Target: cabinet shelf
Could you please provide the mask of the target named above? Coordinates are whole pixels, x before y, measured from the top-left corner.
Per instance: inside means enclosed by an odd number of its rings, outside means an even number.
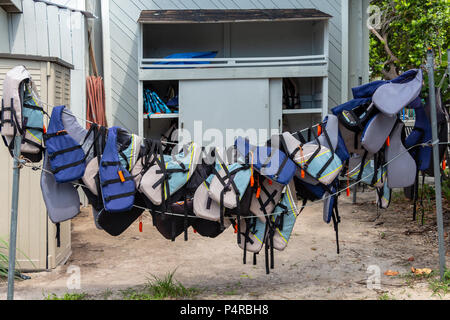
[[[287,109],[283,110],[283,115],[287,115],[304,114],[310,114],[317,113],[321,114],[323,111],[323,110],[319,108],[316,108],[312,109]]]
[[[179,118],[179,114],[153,114],[149,116],[145,114],[144,115],[144,119],[175,119]]]

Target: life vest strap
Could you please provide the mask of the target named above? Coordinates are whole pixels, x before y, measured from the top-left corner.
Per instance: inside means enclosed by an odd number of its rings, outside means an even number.
[[[110,196],[105,198],[105,202],[109,202],[110,201],[119,199],[124,198],[125,198],[135,195],[135,191],[132,192],[126,193],[125,193],[112,196]]]
[[[57,174],[60,172],[69,168],[76,167],[84,163],[85,161],[84,157],[82,160],[59,167],[53,170],[52,173],[56,175]]]
[[[83,148],[79,145],[73,147],[61,150],[58,151],[51,154],[49,152],[49,159],[53,160],[54,159],[58,156],[63,155],[63,154],[71,152]]]
[[[102,187],[104,187],[108,185],[119,183],[123,183],[124,182],[133,180],[135,178],[132,176],[128,177],[125,177],[124,180],[120,179],[113,179],[105,181],[102,183]]]
[[[120,161],[114,162],[116,161],[107,162],[109,161],[104,161],[100,164],[104,167],[114,166],[118,166],[122,164],[121,163]]]

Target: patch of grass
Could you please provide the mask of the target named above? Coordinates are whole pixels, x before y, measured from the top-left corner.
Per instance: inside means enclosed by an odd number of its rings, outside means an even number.
[[[113,294],[113,293],[110,289],[106,289],[103,293],[103,296],[104,300],[108,300]]]
[[[378,300],[396,300],[394,296],[389,296],[389,294],[387,293],[385,293],[383,294],[379,296],[378,295]]]
[[[430,279],[434,277],[436,273],[434,272],[436,271],[433,271],[429,274],[416,274],[411,272],[398,275],[397,277],[404,280],[407,286],[411,288],[412,288],[415,283],[422,280],[426,279]]]
[[[54,294],[49,294],[46,298],[45,296],[45,300],[73,300],[71,301],[80,300],[84,300],[87,298],[87,294],[85,293],[72,293],[74,294],[67,293],[60,297],[53,293]]]
[[[432,291],[433,291],[433,295],[438,295],[441,297],[449,292],[450,292],[450,270],[446,270],[444,274],[444,278],[442,282],[440,279],[440,276],[434,278],[429,280],[429,286]]]
[[[6,279],[8,276],[9,260],[8,256],[9,254],[9,243],[4,240],[0,238],[0,281]],[[32,265],[33,267],[35,266],[33,262],[21,251],[17,249],[17,252],[22,254]],[[16,271],[15,275],[17,280],[23,280],[20,276],[20,272]],[[20,267],[19,263],[17,263],[17,266]]]
[[[153,300],[176,299],[191,298],[196,295],[201,291],[195,288],[186,288],[179,282],[174,279],[175,271],[168,273],[164,278],[159,278],[153,275],[152,279],[148,279],[148,283],[144,287],[142,290],[139,290],[131,288],[121,291],[122,295],[125,300]]]

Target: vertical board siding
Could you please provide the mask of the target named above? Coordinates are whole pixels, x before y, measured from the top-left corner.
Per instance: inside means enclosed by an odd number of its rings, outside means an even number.
[[[70,10],[59,10],[59,21],[60,33],[61,59],[72,63],[72,58],[71,29],[71,25]]]
[[[35,13],[35,4],[33,0],[23,0],[23,17],[25,36],[25,53],[29,55],[37,55],[37,44],[38,40],[37,35]]]
[[[140,108],[135,108],[138,104],[138,60],[138,42],[139,26],[137,22],[141,10],[176,9],[242,9],[313,8],[320,10],[333,16],[329,24],[330,39],[329,53],[330,57],[329,78],[329,106],[333,107],[341,103],[341,69],[342,65],[341,54],[342,36],[341,5],[339,0],[203,0],[132,0],[125,3],[119,0],[109,0],[109,31],[111,45],[109,62],[111,66],[111,78],[110,82],[111,100],[108,112],[113,125],[122,126],[131,131],[137,132]]]
[[[57,57],[61,58],[60,32],[60,28],[54,26],[59,26],[59,17],[58,8],[55,6],[47,6],[48,31],[49,51],[50,56]]]
[[[41,56],[49,56],[49,43],[47,15],[47,4],[40,2],[35,4],[36,26],[36,32],[39,36],[39,40],[37,44],[37,54]]]
[[[24,19],[22,14],[11,14],[9,19],[10,23],[9,32],[10,30],[10,46],[12,54],[22,54],[26,52],[25,43],[25,35],[23,19]]]
[[[32,0],[23,0],[23,14],[11,14],[9,20],[9,40],[11,44],[11,53],[18,54],[37,55],[47,57],[56,57],[75,66],[72,74],[72,78],[70,82],[71,87],[68,91],[73,92],[72,109],[75,115],[84,118],[86,114],[86,88],[85,90],[87,44],[86,23],[84,15],[79,12],[66,9],[61,9],[54,5],[50,5]],[[84,9],[85,5],[83,0],[61,0],[53,2],[63,5],[67,5],[72,8],[80,9]]]

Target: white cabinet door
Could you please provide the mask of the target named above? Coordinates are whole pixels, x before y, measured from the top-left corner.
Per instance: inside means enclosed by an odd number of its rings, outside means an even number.
[[[204,146],[228,147],[234,143],[234,139],[238,136],[248,137],[254,143],[264,143],[270,138],[271,121],[271,92],[269,88],[271,81],[267,79],[231,79],[229,80],[194,80],[180,81],[179,95],[180,99],[180,125],[186,142],[194,141]]]

